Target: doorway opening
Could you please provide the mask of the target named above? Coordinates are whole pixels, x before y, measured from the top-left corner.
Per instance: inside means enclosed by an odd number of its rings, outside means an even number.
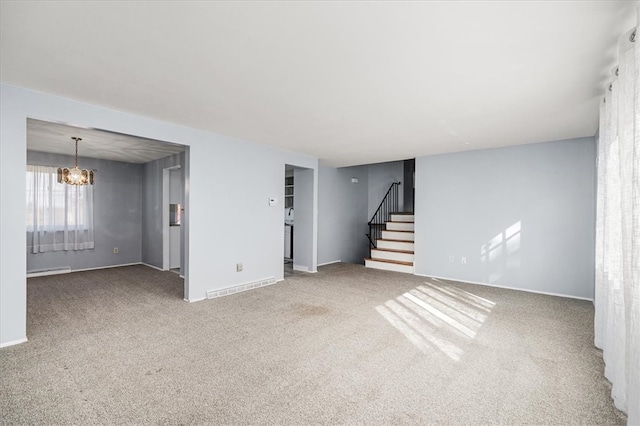
[[[307,272],[315,272],[316,267],[313,257],[313,214],[314,192],[314,170],[285,163],[284,178],[284,252],[283,257],[284,277]]]
[[[177,165],[163,169],[163,200],[162,204],[163,224],[163,270],[168,270],[183,276],[181,255],[182,251],[182,217],[184,213],[184,178],[181,166]]]
[[[93,128],[27,118],[27,164],[53,170],[54,175],[57,167],[68,167],[74,163],[72,137],[82,138],[78,150],[81,167],[94,171],[96,180],[92,186],[91,218],[92,245],[68,248],[44,247],[32,248],[27,254],[27,277],[50,275],[98,269],[112,268],[142,264],[158,270],[179,268],[182,279],[173,283],[184,300],[188,294],[188,246],[184,241],[188,239],[189,197],[187,185],[189,170],[189,146]],[[168,183],[173,183],[174,191],[168,185],[169,195],[173,192],[181,207],[175,211],[179,224],[173,247],[170,240],[169,262],[164,264],[164,235],[163,224],[170,221],[170,207],[164,200],[164,169],[168,169]],[[27,240],[37,228],[27,219]],[[57,209],[54,216],[70,217],[73,212]],[[30,205],[27,197],[27,210],[34,212],[35,201]],[[62,185],[61,194],[66,190],[63,183],[54,182],[50,185]],[[59,226],[55,224],[41,229],[50,229],[54,225],[57,233]],[[81,207],[87,211],[86,203]],[[175,173],[173,181],[170,173]],[[58,222],[66,223],[69,219]],[[41,192],[48,189],[37,189]]]

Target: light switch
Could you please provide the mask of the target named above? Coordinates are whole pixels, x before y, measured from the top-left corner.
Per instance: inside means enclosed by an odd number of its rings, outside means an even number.
[[[269,198],[269,206],[274,207],[278,205],[278,199],[276,198]]]

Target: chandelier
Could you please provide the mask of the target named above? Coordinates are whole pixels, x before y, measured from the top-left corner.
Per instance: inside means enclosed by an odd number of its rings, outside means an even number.
[[[72,185],[85,185],[89,184],[93,185],[94,183],[95,170],[80,169],[78,166],[78,142],[83,139],[75,136],[70,138],[75,141],[75,167],[71,168],[63,167],[57,169],[57,179],[59,183],[66,183]]]

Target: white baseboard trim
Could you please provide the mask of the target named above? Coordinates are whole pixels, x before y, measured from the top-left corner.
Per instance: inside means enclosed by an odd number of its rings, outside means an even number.
[[[135,263],[130,263],[104,266],[87,268],[75,269],[65,268],[42,271],[27,273],[26,277],[28,278],[61,274],[98,270],[130,266],[139,265],[143,265],[155,269],[159,271],[167,271],[147,263],[141,262],[133,262]],[[178,275],[183,279],[186,278],[182,275]]]
[[[99,267],[86,268],[78,269],[74,269],[70,272],[79,272],[97,270],[113,268],[129,266],[139,265],[142,263],[140,262],[136,262],[132,263],[114,265],[111,265]]]
[[[27,272],[27,278],[56,275],[61,274],[67,274],[71,272],[72,272],[71,268],[67,266],[68,267],[63,267],[52,269],[35,271]]]
[[[558,293],[546,292],[528,289],[506,286],[497,285],[486,283],[443,277],[430,275],[420,274],[415,273],[414,275],[424,277],[444,280],[451,281],[455,281],[469,284],[478,285],[497,288],[513,290],[520,291],[537,294],[559,297],[581,300],[594,302],[592,298],[588,298],[569,295]]]
[[[3,348],[19,344],[27,342],[28,340],[25,336],[24,338],[16,340],[3,343],[0,343],[0,348]]]
[[[216,290],[210,290],[206,292],[206,299],[212,299],[224,296],[226,296],[253,289],[270,285],[280,282],[273,277],[270,277],[259,280],[228,287],[222,289]]]
[[[337,263],[341,263],[341,260],[336,260],[332,261],[326,262],[316,265],[319,267],[328,265]]]
[[[311,273],[317,273],[317,270],[310,270],[308,266],[300,265],[293,264],[292,267],[293,270],[296,271]]]
[[[167,271],[167,270],[160,268],[150,264],[143,262],[138,263],[148,267],[155,269],[159,271]]]
[[[88,268],[72,269],[69,267],[44,271],[31,272],[27,272],[27,278],[53,275],[80,272],[113,268],[129,266],[144,264],[141,262],[135,262],[133,263],[120,264],[114,265],[110,265],[95,267]],[[151,266],[150,264],[146,266]]]

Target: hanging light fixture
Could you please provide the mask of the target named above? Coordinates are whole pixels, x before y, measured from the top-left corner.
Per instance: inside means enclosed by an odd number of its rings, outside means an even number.
[[[89,184],[93,185],[94,183],[95,170],[80,169],[78,166],[78,142],[83,139],[75,136],[70,138],[75,141],[75,167],[71,168],[58,168],[57,173],[57,179],[59,183],[66,183],[72,185],[85,185]]]

